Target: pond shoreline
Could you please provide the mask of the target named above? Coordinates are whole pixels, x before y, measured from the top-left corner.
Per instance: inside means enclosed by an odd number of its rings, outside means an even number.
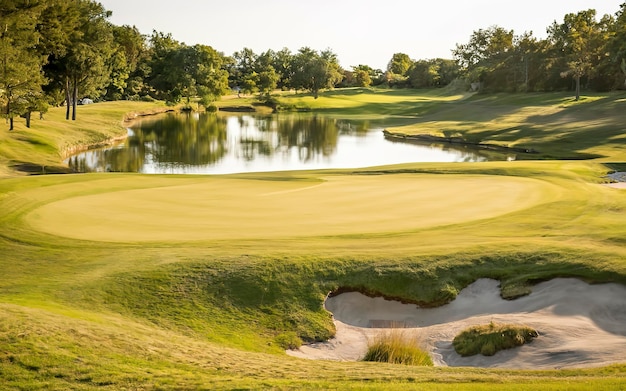
[[[81,144],[70,147],[65,147],[59,151],[62,161],[63,161],[74,155],[87,151],[114,145],[119,143],[128,138],[128,134],[127,129],[134,121],[143,119],[141,118],[167,113],[177,112],[181,111],[174,108],[159,108],[148,111],[129,112],[125,114],[120,124],[123,129],[127,132],[118,136],[110,137],[98,142],[85,144]]]
[[[420,134],[410,135],[398,132],[391,132],[385,129],[383,133],[386,139],[401,141],[421,143],[432,142],[440,142],[452,144],[464,145],[482,149],[498,151],[508,151],[517,153],[534,154],[539,153],[539,151],[532,149],[514,147],[510,147],[494,144],[470,142],[459,137],[444,137],[427,134]]]

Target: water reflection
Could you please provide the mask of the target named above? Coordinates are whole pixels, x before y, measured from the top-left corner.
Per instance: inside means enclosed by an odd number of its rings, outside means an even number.
[[[408,144],[385,140],[382,131],[384,123],[361,121],[350,121],[307,114],[283,114],[266,116],[191,113],[187,114],[168,114],[140,121],[129,130],[129,136],[125,143],[115,147],[90,151],[71,157],[66,163],[77,172],[108,171],[158,173],[231,173],[235,172],[360,167],[409,162],[439,162],[497,160],[507,157],[488,157],[475,151],[457,148]]]

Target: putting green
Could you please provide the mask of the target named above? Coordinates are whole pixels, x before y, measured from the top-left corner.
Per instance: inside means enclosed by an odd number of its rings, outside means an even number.
[[[555,199],[560,192],[558,188],[543,181],[520,177],[456,175],[400,174],[396,175],[327,175],[317,182],[295,181],[270,181],[216,177],[202,178],[177,184],[174,179],[168,182],[171,186],[114,191],[68,198],[42,205],[25,216],[25,220],[33,229],[60,236],[79,239],[114,242],[212,240],[264,238],[289,238],[307,236],[395,232],[495,217]]]

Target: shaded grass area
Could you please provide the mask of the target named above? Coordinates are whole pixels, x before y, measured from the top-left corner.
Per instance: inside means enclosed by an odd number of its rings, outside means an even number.
[[[527,326],[508,324],[499,324],[492,322],[486,325],[482,325],[474,326],[464,330],[453,339],[453,345],[456,352],[464,357],[480,354],[484,356],[493,356],[499,351],[518,347],[530,342],[539,335],[537,331]]]
[[[491,144],[533,150],[538,153],[529,155],[520,154],[517,159],[570,159],[611,158],[622,160],[626,159],[622,146],[626,140],[625,115],[623,108],[624,92],[601,95],[586,96],[576,103],[569,95],[560,93],[538,94],[508,94],[476,95],[464,100],[430,110],[410,125],[388,129],[392,132],[409,135],[424,134],[473,143]]]

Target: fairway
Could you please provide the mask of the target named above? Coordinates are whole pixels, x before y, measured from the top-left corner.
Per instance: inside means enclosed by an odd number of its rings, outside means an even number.
[[[114,242],[218,240],[278,238],[406,231],[494,217],[554,200],[559,194],[555,187],[544,182],[528,178],[467,175],[398,174],[394,175],[328,175],[308,181],[275,181],[210,177],[203,177],[196,180],[168,180],[167,186],[115,191],[67,198],[43,205],[26,216],[26,221],[33,229],[55,235],[78,239]]]

